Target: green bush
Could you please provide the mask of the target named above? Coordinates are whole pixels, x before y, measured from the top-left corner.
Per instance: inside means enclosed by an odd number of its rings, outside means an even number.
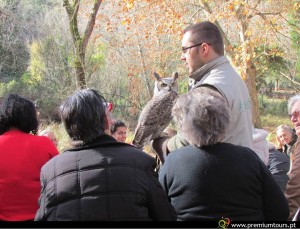
[[[285,99],[277,99],[269,98],[266,96],[259,95],[259,104],[260,114],[262,115],[266,115],[268,114],[282,117],[287,116],[288,113],[287,108],[287,100]]]
[[[286,124],[292,127],[292,124],[288,116],[287,105],[288,102],[287,99],[278,99],[270,98],[266,96],[263,96],[259,95],[259,104],[261,119],[261,123],[263,124],[262,128],[268,131],[269,133],[267,140],[276,144],[276,127],[282,124]]]

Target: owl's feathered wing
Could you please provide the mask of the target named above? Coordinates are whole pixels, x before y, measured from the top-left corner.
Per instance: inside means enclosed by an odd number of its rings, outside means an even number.
[[[132,143],[139,148],[143,148],[146,145],[150,143],[150,141],[160,136],[163,131],[169,124],[172,119],[171,113],[174,102],[177,97],[178,93],[173,91],[171,91],[164,94],[155,96],[149,101],[143,109],[139,117],[138,123],[136,128],[134,137]]]

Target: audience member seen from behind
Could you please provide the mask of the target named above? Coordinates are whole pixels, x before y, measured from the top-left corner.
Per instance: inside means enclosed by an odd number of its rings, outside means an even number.
[[[266,165],[268,164],[269,156],[269,145],[267,140],[266,139],[267,135],[268,137],[268,133],[266,130],[262,129],[253,128],[253,149],[254,151],[264,163]]]
[[[220,30],[213,22],[205,21],[188,26],[183,32],[182,47],[182,52],[181,59],[188,69],[189,73],[190,88],[197,91],[200,86],[210,87],[214,89],[222,95],[230,108],[230,123],[226,131],[223,141],[229,143],[240,145],[247,147],[252,148],[252,116],[251,99],[246,84],[232,66],[229,61],[224,55],[224,41]],[[187,145],[188,143],[179,132],[177,135],[164,141],[160,139],[154,140],[152,145],[158,155],[164,155],[173,150]]]
[[[296,132],[298,139],[296,143],[294,144],[294,148],[293,155],[294,153],[294,158],[291,163],[292,163],[291,168],[289,175],[289,181],[288,181],[285,194],[288,200],[289,206],[290,211],[289,220],[292,220],[297,210],[300,205],[300,143],[299,139],[300,133],[300,94],[294,96],[289,99],[288,104],[288,110],[289,116]]]
[[[274,144],[270,143],[269,144],[269,155],[268,164],[267,166],[273,177],[283,192],[285,192],[287,183],[289,179],[288,174],[290,166],[290,161],[287,155],[284,154],[277,150]]]
[[[44,130],[39,133],[39,136],[45,136],[49,138],[57,148],[58,146],[58,142],[56,137],[53,131],[47,129],[45,130]]]
[[[269,133],[265,130],[263,129],[259,129],[255,128],[254,130],[253,128],[253,146],[254,152],[256,152],[259,157],[264,163],[268,168],[277,184],[278,184],[283,192],[285,192],[287,181],[288,183],[288,173],[290,164],[288,156],[276,150],[275,145],[269,143],[266,139]]]
[[[284,195],[274,180],[270,172],[254,151],[249,148],[222,142],[226,134],[230,119],[230,113],[225,98],[215,91],[207,87],[201,87],[179,97],[173,108],[172,113],[180,131],[186,140],[187,138],[190,145],[173,151],[168,155],[159,175],[159,180],[176,210],[179,221],[214,220],[219,220],[223,218],[228,218],[233,221],[276,221],[286,220],[288,216],[288,205]]]
[[[92,89],[84,89],[76,92],[64,101],[60,110],[62,121],[69,136],[76,144],[74,148],[66,151],[47,163],[41,170],[41,195],[39,201],[40,207],[34,220],[60,221],[64,220],[71,221],[95,221],[99,220],[120,221],[132,220],[136,221],[143,220],[176,220],[176,214],[157,178],[154,173],[155,161],[152,157],[131,145],[117,141],[109,135],[105,134],[105,130],[109,128],[106,112],[105,99],[96,91]]]
[[[113,121],[110,127],[111,136],[113,136],[116,140],[120,142],[124,142],[126,141],[127,133],[127,127],[124,122],[123,122],[120,120],[117,120]]]
[[[46,162],[58,154],[58,152],[56,148],[49,138],[35,135],[38,129],[38,121],[35,106],[31,101],[16,94],[9,94],[4,100],[0,112],[0,150],[1,154],[0,169],[0,221],[29,221],[34,219],[35,214],[38,209],[38,199],[40,192],[40,169]]]

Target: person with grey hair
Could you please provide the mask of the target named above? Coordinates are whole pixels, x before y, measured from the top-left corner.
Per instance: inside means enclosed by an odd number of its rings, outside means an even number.
[[[253,147],[252,133],[253,129],[252,118],[252,107],[249,92],[245,83],[239,74],[235,71],[227,57],[224,56],[224,43],[221,31],[216,24],[209,21],[205,21],[190,25],[183,30],[182,47],[182,53],[181,58],[188,70],[189,90],[198,90],[199,87],[209,87],[215,90],[223,96],[229,108],[230,116],[230,123],[223,138],[223,142],[235,144],[251,148]],[[163,162],[164,158],[160,155],[167,155],[169,151],[188,145],[188,141],[179,132],[174,136],[166,136],[152,140],[152,146]]]
[[[277,150],[284,154],[285,156],[289,158],[290,162],[290,168],[288,173],[290,173],[290,172],[292,168],[292,162],[294,158],[294,146],[298,139],[298,137],[294,129],[293,129],[289,126],[285,124],[284,124],[277,126],[276,132]]]
[[[293,129],[289,126],[285,124],[281,124],[283,125],[279,125],[276,129],[277,151],[278,150],[286,155],[290,158],[293,152],[293,147],[296,142],[298,138],[296,134],[294,129]]]
[[[39,200],[40,207],[35,216],[35,221],[148,221],[170,221],[176,219],[176,214],[154,172],[155,160],[149,155],[131,145],[116,140],[105,132],[109,127],[109,105],[97,90],[91,89],[83,89],[76,92],[65,100],[60,107],[61,118],[67,133],[74,142],[74,148],[65,151],[43,166],[41,170],[41,194]]]
[[[271,173],[255,152],[249,148],[222,142],[230,123],[230,113],[225,98],[215,91],[207,87],[200,87],[199,89],[180,96],[173,107],[172,114],[183,136],[189,141],[189,145],[171,152],[167,157],[159,174],[159,179],[177,213],[177,221],[216,220],[228,218],[232,221],[282,221],[287,219],[289,211],[287,201],[283,193],[273,178]]]
[[[289,205],[290,214],[289,216],[289,220],[292,220],[297,211],[297,210],[300,206],[300,146],[299,142],[300,130],[300,94],[299,94],[292,97],[288,100],[288,112],[290,119],[293,124],[295,130],[298,137],[298,141],[294,144],[294,149],[293,154],[294,154],[291,166],[291,169],[289,173],[289,180],[286,188],[285,195],[288,201]]]

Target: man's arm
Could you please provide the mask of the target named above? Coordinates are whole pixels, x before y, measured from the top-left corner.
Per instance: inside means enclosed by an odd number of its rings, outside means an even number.
[[[294,154],[295,156],[294,160],[292,162],[292,168],[290,173],[289,174],[289,178],[290,178],[287,184],[287,189],[286,187],[285,195],[288,201],[289,205],[290,214],[289,216],[289,220],[291,220],[300,206],[300,146],[299,141],[298,141],[295,146]]]
[[[172,151],[183,147],[190,144],[179,134],[175,134],[175,132],[168,132],[165,136],[155,139],[152,142],[152,147],[155,151],[159,158],[162,164],[163,164],[167,155]]]

